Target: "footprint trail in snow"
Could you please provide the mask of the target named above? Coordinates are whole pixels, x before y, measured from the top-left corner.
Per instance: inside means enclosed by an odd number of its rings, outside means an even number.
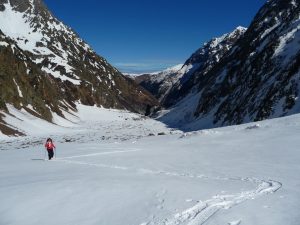
[[[163,171],[156,171],[143,168],[136,169],[122,166],[105,164],[91,163],[80,161],[68,160],[70,159],[90,156],[112,154],[118,154],[135,151],[141,151],[138,149],[131,149],[127,151],[116,151],[75,156],[61,158],[57,158],[54,162],[60,162],[70,164],[115,169],[126,171],[132,171],[132,172],[162,176],[183,177],[194,179],[228,180],[237,180],[243,182],[255,183],[257,185],[256,189],[235,194],[229,195],[217,195],[205,201],[200,201],[194,206],[174,215],[169,218],[159,220],[155,219],[141,224],[154,225],[199,225],[203,224],[213,216],[220,210],[225,209],[229,209],[239,204],[248,200],[253,200],[263,195],[274,193],[281,188],[282,184],[279,182],[271,180],[261,180],[254,178],[242,178],[236,177],[232,178],[228,177],[211,177],[203,175],[196,175],[192,174]],[[240,220],[237,224],[241,224]]]

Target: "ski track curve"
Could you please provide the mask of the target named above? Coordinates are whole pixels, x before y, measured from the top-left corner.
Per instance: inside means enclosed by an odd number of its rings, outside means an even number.
[[[55,159],[54,162],[62,162],[62,163],[79,165],[115,169],[126,171],[132,171],[138,173],[166,176],[179,177],[183,177],[193,179],[225,180],[232,180],[253,183],[257,185],[256,189],[235,194],[229,195],[217,195],[205,201],[200,201],[194,206],[172,216],[161,220],[153,220],[140,224],[153,225],[202,225],[213,216],[221,209],[229,209],[248,200],[253,200],[261,196],[274,193],[279,190],[282,186],[280,182],[272,180],[262,180],[255,178],[229,177],[221,177],[219,176],[213,177],[202,175],[197,175],[186,173],[181,173],[165,171],[158,171],[142,168],[135,169],[123,166],[94,163],[90,163],[81,161],[68,160],[75,158],[110,154],[114,154],[139,151],[142,151],[138,149],[133,149],[135,150],[106,152],[76,156],[60,158]]]
[[[254,199],[260,196],[267,194],[273,193],[280,189],[282,185],[280,182],[270,180],[266,181],[261,180],[257,188],[254,190],[243,192],[237,194],[229,195],[220,195],[214,196],[210,199],[205,201],[201,201],[194,206],[180,213],[175,214],[172,218],[169,218],[162,221],[158,221],[153,223],[148,223],[148,225],[176,225],[180,224],[195,225],[199,225],[203,224],[210,218],[220,210],[223,209],[229,209],[247,200]]]

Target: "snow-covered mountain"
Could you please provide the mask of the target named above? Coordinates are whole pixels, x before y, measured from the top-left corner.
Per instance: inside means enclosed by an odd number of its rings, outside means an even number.
[[[218,38],[215,38],[206,43],[199,49],[183,64],[179,64],[173,67],[160,72],[148,74],[142,74],[138,76],[133,76],[135,81],[153,94],[161,103],[164,107],[169,107],[177,102],[186,95],[197,82],[198,72],[196,76],[197,71],[206,74],[223,56],[232,46],[235,41],[246,31],[246,28],[238,27],[232,32],[224,35]]]
[[[299,43],[300,37],[300,5],[298,1],[290,0],[270,0],[263,6],[255,17],[249,28],[241,38],[237,40],[227,54],[206,73],[199,71],[195,73],[197,88],[187,94],[184,99],[180,99],[172,109],[165,111],[161,119],[166,122],[178,127],[178,122],[187,129],[195,129],[213,127],[236,124],[276,117],[284,116],[300,112],[299,95],[299,91],[300,47]]]
[[[180,72],[182,74],[178,80],[166,94],[164,99],[162,102],[163,106],[169,107],[175,104],[189,93],[199,82],[200,77],[206,75],[222,58],[232,47],[239,38],[241,38],[247,29],[239,26],[231,32],[223,35],[221,37],[215,38],[206,43],[199,49],[194,53],[191,56],[185,63],[182,68]]]
[[[154,73],[146,74],[141,74],[137,76],[131,76],[136,82],[150,92],[158,99],[161,101],[171,88],[180,78],[184,73],[182,69],[183,65],[184,64],[179,64],[172,67],[162,71]]]
[[[247,28],[238,27],[230,33],[222,35],[221,37],[215,38],[206,43],[194,53],[191,56],[184,64],[180,64],[161,72],[149,74],[143,74],[139,76],[134,76],[135,81],[158,98],[162,105],[166,107],[169,107],[176,103],[190,92],[197,82],[200,75],[204,75],[217,64],[224,55],[232,46],[245,32]]]
[[[88,44],[83,41],[76,33],[53,16],[46,7],[42,0],[0,0],[0,85],[0,121],[0,130],[8,134],[17,132],[6,123],[4,113],[9,113],[7,103],[20,110],[22,109],[36,116],[52,122],[53,112],[64,118],[64,111],[75,110],[77,101],[87,105],[95,105],[110,108],[120,108],[143,113],[148,108],[157,104],[156,100],[134,82],[123,75],[103,58],[95,53]]]

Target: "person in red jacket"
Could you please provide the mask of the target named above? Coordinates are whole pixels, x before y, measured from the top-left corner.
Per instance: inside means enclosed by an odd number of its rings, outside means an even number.
[[[51,160],[53,158],[54,154],[54,148],[56,148],[51,138],[48,138],[45,144],[45,147],[48,153],[49,160]]]

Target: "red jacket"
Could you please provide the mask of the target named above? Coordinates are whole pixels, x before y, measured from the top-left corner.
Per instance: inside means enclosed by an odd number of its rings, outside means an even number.
[[[48,141],[48,142],[45,143],[45,148],[50,149],[56,148],[53,142]]]

